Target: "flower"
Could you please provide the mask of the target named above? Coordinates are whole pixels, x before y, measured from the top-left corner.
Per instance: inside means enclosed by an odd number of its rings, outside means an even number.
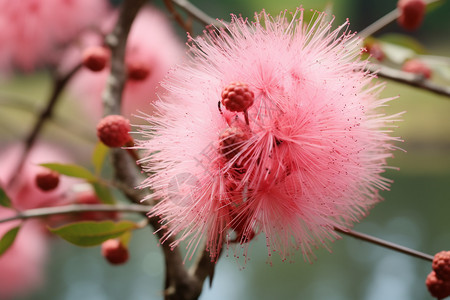
[[[108,4],[106,0],[95,1],[87,0],[47,0],[43,1],[37,0],[26,0],[16,1],[0,0],[0,42],[2,46],[0,50],[0,69],[4,72],[16,67],[28,71],[47,63],[56,63],[63,47],[89,27],[97,25],[97,21],[108,11]]]
[[[139,12],[133,24],[127,41],[126,58],[126,65],[133,71],[130,78],[140,80],[128,80],[126,84],[122,104],[122,113],[128,118],[138,110],[144,110],[150,102],[156,99],[155,89],[158,83],[172,66],[180,59],[183,53],[183,48],[164,14],[152,7],[144,7]],[[80,70],[69,85],[69,92],[85,106],[87,115],[93,117],[96,121],[102,117],[102,103],[101,98],[110,69],[106,68],[102,71],[94,73],[89,70]],[[85,47],[101,43],[100,38],[96,41],[93,36],[87,34]],[[110,19],[104,21],[104,31],[109,32],[112,28],[113,23]],[[68,54],[67,60],[76,60],[77,55],[72,52]],[[78,49],[78,56],[81,57],[82,49]],[[142,72],[146,71],[145,77]]]
[[[47,240],[46,236],[39,226],[36,226],[36,221],[27,221],[21,227],[12,246],[0,257],[0,299],[15,299],[19,296],[22,296],[38,288],[42,283],[44,278],[43,274],[44,266],[48,254]],[[0,237],[20,223],[17,222],[0,223]],[[14,211],[10,209],[0,208],[0,218],[6,218],[15,215]]]
[[[385,162],[395,147],[391,143],[400,139],[388,136],[388,127],[399,118],[400,114],[388,116],[376,110],[392,99],[378,99],[383,84],[371,82],[375,76],[363,70],[367,61],[360,61],[360,41],[348,29],[348,21],[333,31],[324,13],[317,13],[309,23],[303,21],[303,9],[299,8],[291,15],[285,12],[274,18],[264,12],[255,15],[255,22],[232,15],[232,22],[220,29],[210,29],[193,41],[188,62],[173,69],[161,84],[164,89],[155,105],[158,115],[145,117],[150,124],[141,126],[142,139],[137,146],[148,151],[148,155],[140,161],[150,176],[140,186],[155,191],[147,200],[157,202],[149,216],[160,216],[169,231],[160,241],[179,234],[172,247],[186,240],[189,258],[204,237],[212,260],[216,260],[222,249],[222,243],[239,243],[243,249],[242,255],[247,256],[248,242],[257,234],[265,234],[269,256],[278,251],[282,259],[292,258],[295,250],[300,248],[307,259],[314,248],[338,237],[334,227],[345,229],[361,219],[372,206],[381,200],[379,190],[388,190],[391,181],[381,176],[387,167]],[[223,90],[233,81],[247,85],[254,96],[253,104],[245,112],[231,112],[219,104]],[[236,249],[235,256],[242,250]]]

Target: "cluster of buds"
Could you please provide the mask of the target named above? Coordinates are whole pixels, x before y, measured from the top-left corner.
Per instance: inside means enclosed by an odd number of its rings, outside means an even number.
[[[450,296],[450,251],[441,251],[435,255],[432,263],[432,267],[433,271],[427,276],[426,280],[426,284],[429,291],[432,296],[441,299],[445,298]]]
[[[83,52],[82,57],[82,62],[83,66],[90,70],[94,72],[101,72],[107,67],[110,62],[111,55],[109,49],[105,47],[101,46],[93,46],[88,48]],[[145,63],[140,61],[127,61],[126,63],[127,75],[128,79],[134,81],[143,81],[147,79],[150,74],[150,70],[149,65]]]

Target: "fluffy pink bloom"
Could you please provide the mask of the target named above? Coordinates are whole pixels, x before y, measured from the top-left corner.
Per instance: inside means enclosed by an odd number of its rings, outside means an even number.
[[[43,144],[35,146],[29,156],[20,174],[12,184],[8,184],[15,173],[18,161],[22,152],[22,146],[17,144],[9,147],[0,151],[0,164],[2,167],[0,171],[0,181],[12,201],[14,207],[19,210],[23,210],[48,206],[53,206],[62,204],[65,200],[66,193],[75,181],[62,175],[60,181],[56,188],[50,191],[44,191],[39,188],[36,183],[36,175],[42,170],[46,169],[38,165],[42,163],[68,163],[70,160],[67,154],[52,146]]]
[[[299,9],[292,15],[285,12],[274,18],[264,12],[256,15],[253,23],[233,15],[231,23],[222,29],[211,30],[202,37],[196,38],[191,48],[189,61],[173,70],[162,83],[164,89],[155,105],[159,115],[146,117],[150,124],[141,128],[145,138],[139,145],[150,153],[142,162],[150,175],[141,186],[155,191],[150,197],[158,201],[150,215],[160,215],[169,230],[166,237],[179,234],[174,246],[186,239],[189,255],[194,252],[202,238],[206,238],[207,247],[213,260],[217,258],[223,242],[237,242],[243,246],[243,255],[247,254],[247,243],[258,233],[265,234],[269,255],[277,251],[282,259],[292,258],[293,250],[300,248],[307,258],[312,249],[338,237],[334,227],[348,228],[363,217],[369,209],[380,200],[378,191],[388,189],[390,180],[381,177],[386,168],[386,158],[391,157],[392,142],[399,139],[388,136],[388,128],[400,115],[388,116],[376,110],[392,99],[377,99],[383,85],[371,83],[375,75],[362,71],[367,61],[359,61],[361,51],[358,39],[347,30],[348,21],[333,31],[321,12],[309,23],[303,23],[303,9]],[[247,108],[249,124],[245,123],[244,112],[237,113],[217,108],[223,92],[233,82],[246,83],[254,96],[254,104]]]
[[[16,297],[24,295],[39,287],[43,280],[43,270],[48,250],[47,248],[46,237],[40,227],[36,226],[36,222],[32,221],[27,221],[21,227],[13,244],[0,258],[0,299],[6,300],[11,299],[16,299]],[[0,237],[14,227],[20,224],[17,222],[0,223]],[[0,218],[5,218],[13,216],[15,214],[13,210],[0,207]]]
[[[178,62],[183,53],[183,48],[166,17],[159,11],[150,7],[146,7],[140,11],[131,29],[128,39],[126,58],[126,63],[147,66],[151,74],[141,81],[127,80],[122,104],[123,114],[129,118],[132,114],[136,114],[136,110],[147,110],[150,102],[156,99],[155,89],[159,81],[161,81],[171,66]],[[72,93],[86,108],[87,113],[98,119],[102,116],[102,103],[101,98],[110,69],[106,67],[104,71],[98,72],[94,72],[85,69],[80,71],[71,83],[70,88]],[[88,46],[90,46],[101,43],[90,36],[86,41],[84,49],[78,49],[78,57],[81,57],[81,52]],[[114,22],[107,20],[107,28],[111,29]],[[76,54],[72,53],[72,59]]]
[[[7,71],[13,67],[18,67],[24,70],[31,70],[38,66],[48,63],[55,63],[63,46],[74,39],[82,31],[94,25],[108,11],[108,5],[106,0],[33,0],[24,0],[16,1],[0,0],[0,45],[0,67],[1,71]]]

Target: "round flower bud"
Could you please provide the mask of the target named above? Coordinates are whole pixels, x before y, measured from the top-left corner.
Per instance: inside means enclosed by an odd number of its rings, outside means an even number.
[[[147,79],[150,74],[150,68],[145,64],[141,62],[128,62],[127,65],[127,70],[128,78],[129,80],[138,81],[143,81],[143,80]]]
[[[59,182],[59,173],[55,171],[49,169],[45,169],[36,174],[35,181],[38,188],[43,191],[49,191],[53,190],[58,186]]]
[[[112,147],[120,147],[124,145],[128,142],[132,140],[129,132],[131,128],[129,120],[120,115],[110,115],[105,117],[98,123],[97,128],[97,135],[100,140],[107,146]]]
[[[249,88],[247,84],[239,82],[232,82],[224,88],[221,95],[222,99],[221,101],[227,110],[237,112],[242,112],[248,109],[253,104],[254,100],[254,94]]]
[[[83,54],[82,59],[82,63],[85,67],[94,72],[99,72],[103,70],[106,66],[110,58],[109,50],[104,47],[98,46],[94,46],[96,47],[91,47],[86,49]]]
[[[104,256],[108,262],[114,265],[117,265],[125,263],[129,258],[129,253],[127,248],[118,240],[114,239],[110,239],[102,243],[101,248],[101,252],[103,257]]]
[[[435,255],[432,263],[432,267],[435,272],[437,277],[448,282],[450,285],[450,251],[441,251]]]
[[[408,60],[402,65],[402,70],[406,72],[418,74],[423,76],[428,79],[431,78],[432,72],[430,68],[424,63],[421,61],[417,59],[410,59],[412,60]]]
[[[226,129],[222,132],[219,138],[219,151],[225,158],[229,160],[233,159],[237,155],[238,155],[241,150],[243,143],[249,139],[249,134],[244,129],[239,126],[234,126]]]
[[[399,16],[397,20],[400,26],[407,30],[414,30],[418,28],[421,24],[423,20],[426,10],[426,4],[424,0],[399,0],[397,6],[399,10]]]
[[[439,299],[442,299],[447,297],[450,296],[450,283],[441,279],[437,277],[435,272],[433,270],[427,277],[425,282],[428,289],[431,295]]]

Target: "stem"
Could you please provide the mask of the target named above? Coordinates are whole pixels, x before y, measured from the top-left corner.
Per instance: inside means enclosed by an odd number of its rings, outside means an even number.
[[[189,24],[183,20],[182,16],[176,11],[173,5],[173,1],[171,0],[164,0],[165,5],[176,21],[188,34],[192,35],[192,24]]]
[[[217,27],[222,27],[223,25],[222,23],[213,18],[209,16],[201,10],[188,1],[186,0],[172,0],[173,3],[181,8],[187,12],[188,14],[201,23],[206,26],[209,25],[213,25]]]
[[[371,243],[399,252],[415,257],[429,261],[433,261],[433,256],[412,249],[393,243],[365,234],[348,229],[342,229],[336,227],[335,229],[336,231],[353,237],[367,242]]]
[[[399,14],[399,10],[396,8],[367,27],[361,31],[359,32],[358,37],[359,36],[363,39],[364,39],[372,35],[373,35],[397,19]],[[429,0],[425,2],[427,3],[427,5],[431,4],[435,2],[442,1],[440,0]]]
[[[378,66],[369,66],[368,70],[379,75],[377,76],[392,80],[412,86],[432,92],[436,94],[445,96],[450,97],[450,86],[440,86],[429,80],[424,79],[423,76],[415,74],[402,71],[385,66]]]
[[[41,112],[36,122],[31,131],[25,140],[25,147],[23,152],[15,168],[14,174],[9,181],[7,185],[13,185],[20,173],[31,150],[35,143],[46,121],[52,117],[54,110],[62,92],[66,85],[75,73],[81,68],[81,63],[74,67],[74,68],[64,75],[57,74],[53,85],[53,89],[49,98],[46,106]]]
[[[23,220],[35,218],[40,218],[55,215],[68,214],[84,212],[128,212],[143,213],[147,213],[151,210],[152,206],[147,206],[135,204],[117,204],[113,205],[105,204],[73,204],[69,205],[54,207],[50,207],[31,209],[20,212],[15,216],[3,219],[0,219],[0,223],[10,222],[16,220]]]

